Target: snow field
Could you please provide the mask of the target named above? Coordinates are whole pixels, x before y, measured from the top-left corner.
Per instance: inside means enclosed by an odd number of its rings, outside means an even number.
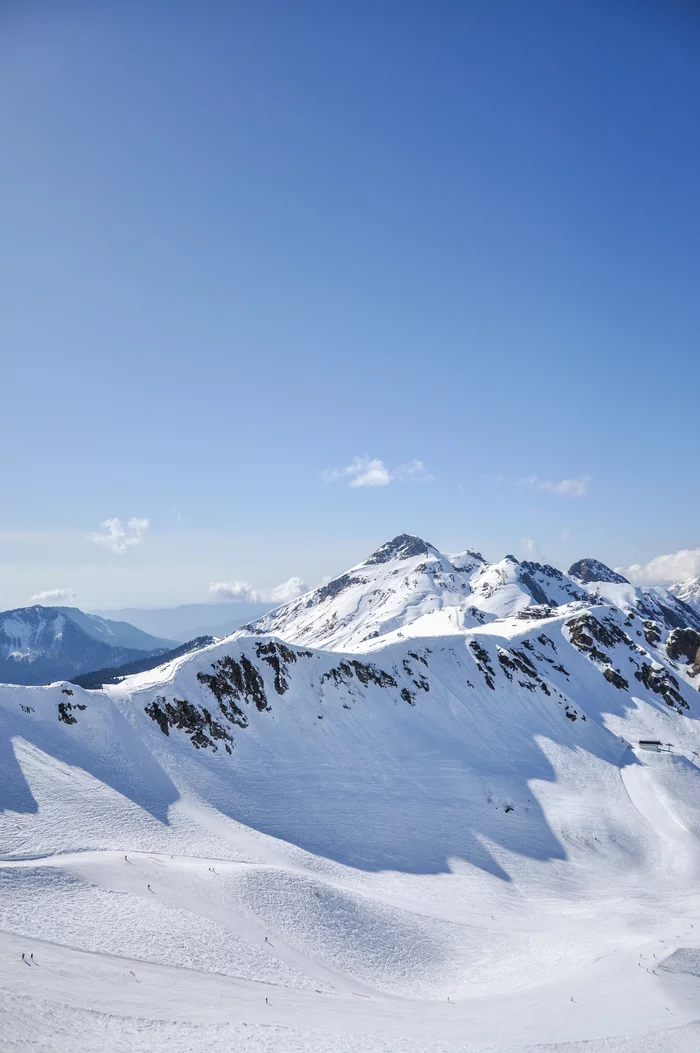
[[[350,656],[314,651],[288,661],[286,691],[279,692],[254,638],[233,639],[104,692],[73,692],[78,722],[68,726],[55,716],[64,688],[0,690],[0,1047],[56,1050],[211,1049],[446,1051],[578,1050],[695,1051],[700,1017],[700,913],[698,824],[700,770],[689,759],[700,741],[692,708],[682,714],[641,685],[620,691],[568,639],[569,610],[532,625],[514,618],[442,637],[395,640],[371,653],[371,663],[394,683],[347,671]],[[167,735],[144,711],[157,695],[217,709],[196,675],[224,655],[258,664],[268,704],[244,704],[248,727],[233,729],[233,754],[194,745],[184,727],[171,726]],[[677,743],[682,755],[645,755],[629,747],[646,735]],[[615,643],[609,660],[629,676],[638,653]],[[536,677],[500,661],[517,650],[529,658]],[[21,951],[35,953],[36,965],[21,962]]]

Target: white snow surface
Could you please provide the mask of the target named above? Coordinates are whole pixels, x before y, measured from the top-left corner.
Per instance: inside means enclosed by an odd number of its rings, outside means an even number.
[[[581,601],[557,575],[507,559],[490,570],[483,560],[419,552],[403,541],[397,554],[348,572],[345,627],[325,630],[315,605],[297,607],[295,631],[326,632],[335,650],[253,633],[238,635],[97,692],[68,685],[0,688],[0,1049],[16,1051],[263,1051],[332,1053],[688,1053],[700,1048],[700,694],[687,668],[665,652],[671,630],[604,598]],[[549,607],[536,602],[527,581],[548,590]],[[637,748],[644,737],[662,741],[660,754]],[[500,592],[503,607],[484,611],[474,598],[489,602]],[[360,642],[362,618],[373,636]],[[338,649],[343,631],[352,645]]]
[[[691,577],[678,582],[673,585],[669,586],[669,591],[700,614],[700,577]]]

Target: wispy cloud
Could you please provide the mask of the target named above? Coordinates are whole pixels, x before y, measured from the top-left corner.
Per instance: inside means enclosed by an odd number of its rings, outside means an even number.
[[[540,478],[536,475],[531,475],[524,477],[518,481],[518,486],[526,486],[538,490],[551,493],[559,496],[582,497],[587,494],[591,476],[586,473],[573,478],[563,479],[556,482]]]
[[[149,527],[149,520],[133,517],[128,520],[127,525],[123,526],[121,520],[117,518],[106,519],[100,524],[104,531],[103,533],[96,532],[89,535],[87,539],[117,554],[124,554],[130,549],[140,544],[143,540]]]
[[[76,593],[73,589],[67,588],[56,588],[37,593],[30,598],[29,603],[34,604],[56,605],[73,604],[76,599]]]
[[[521,538],[520,541],[522,547],[528,560],[540,561],[542,557],[538,544],[531,538]]]
[[[416,482],[431,482],[434,478],[427,470],[423,462],[417,459],[393,469],[387,468],[381,459],[365,457],[355,457],[352,463],[341,469],[334,469],[323,473],[324,480],[329,483],[347,480],[350,487],[356,488],[363,487],[386,487],[393,481]]]
[[[208,591],[217,601],[282,604],[296,598],[309,590],[309,586],[305,584],[300,577],[293,576],[286,581],[271,588],[256,589],[248,583],[240,580],[216,582],[211,584]]]
[[[688,550],[680,550],[675,553],[660,555],[654,558],[645,564],[634,564],[627,567],[619,567],[615,568],[617,572],[622,574],[631,582],[637,582],[649,584],[670,584],[683,579],[700,575],[700,547]]]

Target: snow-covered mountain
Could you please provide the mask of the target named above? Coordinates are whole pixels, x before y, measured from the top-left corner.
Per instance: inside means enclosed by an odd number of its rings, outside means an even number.
[[[49,608],[36,606],[0,612],[0,681],[22,684],[42,684],[99,668],[115,666],[172,649],[172,642],[154,637],[124,622],[115,622],[85,613],[76,608]]]
[[[667,589],[657,586],[633,586],[624,577],[598,561],[587,559],[574,564],[569,569],[569,575],[581,582],[594,599],[611,603],[624,610],[631,611],[668,629],[690,627],[700,630],[700,612],[685,601],[683,596],[676,592],[675,588]]]
[[[691,577],[678,582],[670,586],[668,591],[700,614],[700,577]]]
[[[651,601],[645,593],[608,594],[629,584],[590,579],[510,557],[491,565],[475,552],[447,557],[419,539],[401,535],[341,577],[263,619],[278,635],[251,629],[94,692],[63,682],[44,687],[0,686],[0,1034],[12,1048],[228,1051],[253,1048],[278,1053],[474,1053],[478,1050],[565,1053],[692,1053],[700,1037],[700,632],[692,624],[674,625],[684,604],[653,618],[636,606]],[[662,743],[662,752],[641,748],[644,740]]]
[[[627,579],[598,560],[591,558],[585,558],[575,562],[569,569],[568,574],[584,584],[603,582],[617,584],[629,584]]]
[[[251,623],[247,630],[257,634],[274,634],[296,642],[336,649],[362,647],[366,642],[406,625],[431,612],[447,606],[462,605],[471,592],[470,575],[486,563],[478,553],[462,554],[457,561],[463,569],[422,539],[408,535],[400,535],[377,550],[364,561],[337,578]]]
[[[451,618],[458,630],[483,623],[494,617],[504,617],[532,605],[558,605],[576,600],[589,601],[588,592],[556,568],[533,562],[520,563],[510,554],[498,563],[489,564],[480,553],[470,550],[447,556],[420,538],[403,534],[386,543],[364,561],[337,578],[266,615],[247,626],[245,632],[274,634],[293,642],[334,649],[363,649],[392,631],[403,630],[419,622],[411,632],[433,634],[429,622],[444,625]]]

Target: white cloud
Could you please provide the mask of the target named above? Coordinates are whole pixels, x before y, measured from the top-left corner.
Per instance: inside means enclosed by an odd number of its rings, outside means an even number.
[[[74,590],[69,588],[56,588],[37,593],[30,598],[29,604],[39,604],[52,606],[57,605],[73,604],[76,599],[76,594]]]
[[[300,596],[309,591],[308,587],[299,576],[293,576],[286,581],[273,588],[269,592],[269,597],[273,602],[280,603],[287,602]]]
[[[394,470],[392,478],[403,481],[420,482],[430,482],[434,480],[434,476],[427,471],[423,462],[417,459],[413,459],[408,465],[400,466]]]
[[[209,587],[209,593],[216,601],[241,602],[255,602],[256,592],[249,584],[242,581],[214,582]]]
[[[532,487],[538,490],[552,493],[558,496],[582,497],[586,495],[591,476],[587,474],[583,474],[571,479],[563,479],[557,482],[541,479],[535,475],[526,476],[519,481],[518,485]]]
[[[521,545],[528,560],[540,561],[542,557],[539,547],[533,539],[529,538],[520,538]]]
[[[326,482],[335,482],[345,479],[349,479],[349,485],[354,488],[365,487],[386,487],[394,480],[413,482],[430,482],[434,478],[427,470],[422,461],[415,459],[405,465],[401,465],[391,471],[380,459],[365,457],[355,457],[351,464],[341,469],[333,469],[322,474]]]
[[[304,594],[309,588],[300,577],[293,576],[286,581],[271,588],[256,589],[249,584],[238,580],[212,583],[208,591],[217,601],[280,604],[288,602]]]
[[[572,530],[567,527],[562,529],[561,534],[561,538],[563,541],[567,541],[571,538],[572,534]]]
[[[149,520],[131,517],[124,528],[120,519],[114,518],[104,520],[100,525],[104,529],[104,533],[96,532],[88,536],[88,540],[100,545],[117,554],[124,554],[131,548],[138,545],[142,542],[149,527]]]
[[[623,574],[631,582],[642,582],[648,584],[670,584],[683,579],[700,575],[700,547],[688,550],[680,550],[674,553],[657,556],[645,564],[634,564],[627,567],[616,567],[617,572]]]

